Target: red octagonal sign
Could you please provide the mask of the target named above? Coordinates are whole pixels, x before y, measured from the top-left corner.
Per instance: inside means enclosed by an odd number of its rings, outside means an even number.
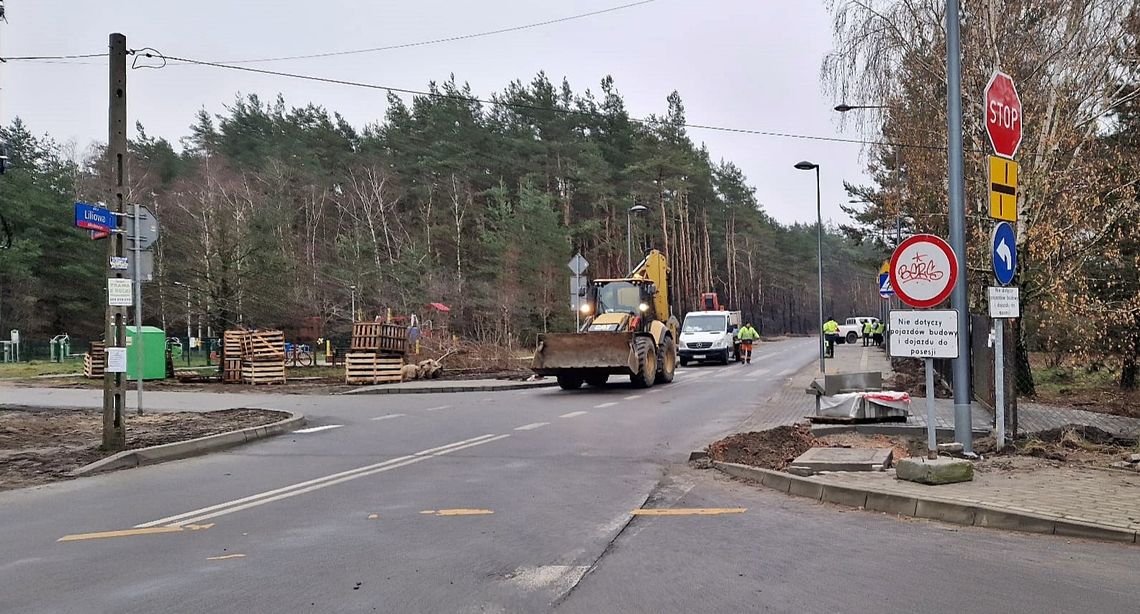
[[[985,125],[992,147],[997,155],[1008,158],[1013,158],[1022,140],[1022,106],[1011,76],[1000,71],[994,73],[984,90]]]

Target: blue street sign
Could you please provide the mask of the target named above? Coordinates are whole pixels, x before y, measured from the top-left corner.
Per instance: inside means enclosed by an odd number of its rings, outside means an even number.
[[[895,291],[891,285],[889,273],[880,273],[878,280],[879,284],[879,292],[881,297],[885,299],[895,296]]]
[[[107,232],[116,228],[116,221],[115,217],[108,209],[99,206],[81,202],[76,202],[74,206],[75,218],[75,227],[102,232]]]
[[[1004,286],[1011,283],[1016,273],[1017,265],[1016,239],[1013,227],[1007,222],[1000,222],[994,226],[991,244],[994,275],[998,283]]]

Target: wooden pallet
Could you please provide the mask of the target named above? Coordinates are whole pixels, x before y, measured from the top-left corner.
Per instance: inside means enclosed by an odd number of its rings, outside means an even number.
[[[244,360],[263,359],[285,359],[285,339],[282,331],[266,330],[264,331],[249,331],[242,339],[242,350],[241,355]]]
[[[407,329],[399,325],[371,322],[361,322],[353,324],[353,331],[350,348],[351,351],[370,351],[379,354],[403,355],[407,350]]]
[[[90,351],[84,355],[84,376],[87,378],[102,378],[104,375],[106,363],[105,344],[101,342],[92,342],[90,346]]]
[[[242,352],[242,340],[249,331],[241,330],[226,330],[223,336],[223,355],[228,358],[235,358],[240,359]]]
[[[240,357],[230,358],[228,357],[224,359],[222,375],[222,379],[223,383],[241,383],[242,379],[242,360]]]
[[[241,370],[242,382],[246,384],[282,384],[286,383],[284,360],[247,361],[242,362]]]
[[[402,375],[403,359],[399,357],[382,357],[371,351],[351,351],[346,354],[345,361],[346,383],[355,385],[366,384],[397,383],[402,381]]]

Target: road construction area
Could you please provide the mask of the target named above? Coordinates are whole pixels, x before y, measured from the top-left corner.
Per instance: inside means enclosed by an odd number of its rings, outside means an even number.
[[[203,456],[0,493],[0,611],[25,612],[681,612],[1054,611],[1130,611],[1136,605],[1140,547],[988,530],[883,515],[795,498],[688,465],[689,455],[772,407],[767,402],[817,356],[817,339],[794,339],[757,345],[751,365],[681,367],[673,383],[635,390],[624,380],[603,388],[562,391],[555,387],[446,393],[322,396],[156,392],[148,395],[149,406],[170,411],[254,407],[305,413],[308,421],[300,430]],[[99,390],[4,388],[1,402],[45,406],[99,406]]]

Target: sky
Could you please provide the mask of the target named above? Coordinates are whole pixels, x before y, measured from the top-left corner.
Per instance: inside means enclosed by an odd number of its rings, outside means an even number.
[[[656,0],[649,3],[566,22],[478,38],[355,55],[249,64],[255,67],[422,90],[430,80],[443,81],[452,73],[482,98],[502,89],[513,79],[528,81],[541,70],[557,83],[565,76],[576,92],[595,91],[601,78],[611,74],[633,117],[666,111],[666,98],[673,89],[681,94],[689,123],[812,136],[858,138],[853,127],[843,131],[833,107],[841,101],[828,98],[818,76],[831,44],[831,19],[821,0]],[[154,48],[166,55],[216,61],[264,58],[386,46],[496,30],[611,8],[634,0],[417,0],[322,0],[242,0],[150,1],[6,0],[8,24],[0,24],[0,56],[104,53],[110,32],[124,33],[129,49]],[[281,93],[290,107],[313,103],[339,113],[356,127],[384,118],[385,92],[193,66],[169,66],[160,70],[130,70],[127,89],[129,125],[141,121],[150,136],[165,137],[177,146],[200,108],[217,114],[241,92],[271,100]],[[801,159],[820,164],[824,222],[845,222],[843,181],[866,183],[864,150],[856,144],[690,129],[691,140],[706,144],[713,158],[735,162],[744,172],[764,209],[781,223],[815,222],[814,176],[792,168]],[[104,57],[57,63],[9,62],[0,67],[0,122],[19,116],[34,133],[46,133],[80,151],[107,137],[107,69]]]

